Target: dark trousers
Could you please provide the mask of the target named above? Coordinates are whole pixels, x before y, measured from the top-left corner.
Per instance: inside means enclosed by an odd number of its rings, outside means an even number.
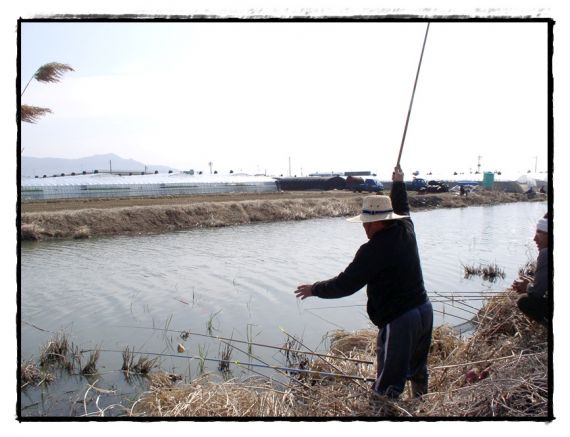
[[[397,398],[403,391],[405,387],[406,380],[411,380],[413,395],[418,396],[427,393],[428,377],[427,362],[431,341],[433,322],[433,311],[431,303],[427,302],[408,311],[389,323],[379,331],[377,339],[377,376],[374,386],[374,391],[379,394]]]
[[[546,297],[539,298],[531,295],[525,295],[520,298],[517,303],[518,307],[521,311],[524,314],[531,319],[540,323],[546,326],[548,319],[549,310],[548,307],[548,302]]]

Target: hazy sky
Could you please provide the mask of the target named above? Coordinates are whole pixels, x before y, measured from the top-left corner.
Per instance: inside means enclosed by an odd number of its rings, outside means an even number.
[[[180,169],[206,170],[210,161],[219,172],[238,171],[287,174],[290,159],[293,174],[330,171],[369,170],[389,176],[397,157],[427,24],[414,22],[300,23],[209,22],[123,23],[22,23],[22,79],[23,87],[39,66],[49,62],[67,63],[75,69],[55,85],[32,81],[22,98],[23,103],[51,108],[53,112],[34,125],[22,124],[23,156],[77,158],[110,152],[153,165],[166,165]],[[513,172],[547,168],[547,92],[548,32],[547,23],[517,23],[435,22],[430,28],[402,158],[404,171],[475,171],[481,155],[481,170]]]

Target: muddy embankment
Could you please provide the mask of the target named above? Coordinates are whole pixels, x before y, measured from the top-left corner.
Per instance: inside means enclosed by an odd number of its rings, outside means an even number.
[[[31,202],[21,204],[20,240],[77,239],[98,236],[146,234],[207,227],[216,227],[263,222],[298,220],[326,217],[343,217],[357,214],[362,204],[362,193],[333,192],[295,192],[263,193],[256,195],[225,194],[214,196],[190,196],[177,198],[109,199],[83,201]],[[409,193],[409,200],[412,211],[437,208],[450,208],[527,201],[546,201],[545,195],[538,195],[530,199],[526,194],[483,191],[463,197],[451,193],[418,195],[414,193]]]

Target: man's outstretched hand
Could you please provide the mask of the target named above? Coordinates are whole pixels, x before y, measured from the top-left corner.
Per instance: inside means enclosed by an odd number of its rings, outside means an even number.
[[[295,291],[295,293],[296,297],[301,299],[302,300],[308,297],[313,296],[312,291],[312,285],[310,284],[302,284],[304,285],[299,285]]]

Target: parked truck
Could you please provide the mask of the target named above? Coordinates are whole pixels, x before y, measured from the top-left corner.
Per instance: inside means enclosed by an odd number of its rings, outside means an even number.
[[[427,189],[428,185],[427,181],[425,179],[419,178],[414,178],[412,179],[414,180],[405,182],[406,186],[406,189],[412,191],[422,191],[426,189]]]
[[[382,192],[384,188],[383,184],[377,179],[369,178],[364,179],[364,178],[353,176],[348,176],[346,183],[346,189],[351,190],[355,192],[373,192],[375,193]]]

